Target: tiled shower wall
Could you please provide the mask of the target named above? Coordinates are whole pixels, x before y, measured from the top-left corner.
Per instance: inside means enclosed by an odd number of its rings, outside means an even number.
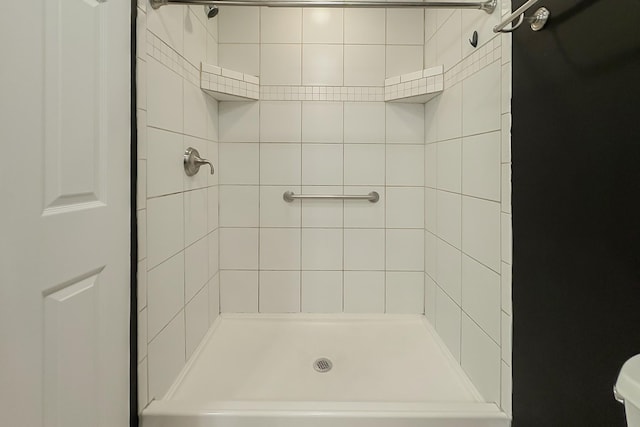
[[[262,96],[270,100],[256,103],[220,103],[220,225],[221,311],[226,312],[315,312],[424,313],[424,105],[375,103],[370,87],[382,88],[385,77],[423,69],[424,13],[404,10],[223,8],[220,13],[220,66],[260,75]],[[377,190],[382,199],[376,205],[366,201],[310,201],[287,203],[282,197],[285,190],[297,193],[364,194]],[[331,102],[335,98],[354,102]]]
[[[426,13],[425,50],[426,67],[443,63],[445,70],[445,91],[425,106],[425,312],[450,350],[487,400],[499,403],[506,412],[511,413],[511,210],[510,161],[511,35],[494,35],[491,28],[499,22],[500,12],[488,15],[474,11],[442,11]],[[479,35],[479,46],[475,50],[469,42],[475,29]],[[508,12],[511,3],[504,1],[503,10]]]
[[[186,177],[182,165],[183,152],[189,145],[197,148],[202,156],[212,159],[217,165],[218,135],[217,124],[218,104],[199,89],[198,67],[201,61],[217,62],[217,20],[207,20],[201,7],[167,6],[155,12],[144,0],[138,2],[137,34],[138,144],[138,230],[139,234],[138,295],[139,324],[138,347],[139,402],[141,410],[154,398],[160,398],[167,390],[219,312],[218,237],[218,175],[209,176],[206,166],[194,177]]]

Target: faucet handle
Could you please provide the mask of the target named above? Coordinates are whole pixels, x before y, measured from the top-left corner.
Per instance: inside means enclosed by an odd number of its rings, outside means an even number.
[[[200,166],[208,164],[210,168],[210,172],[213,176],[214,172],[214,166],[209,160],[201,158],[197,149],[190,147],[185,150],[184,156],[184,166],[185,172],[188,176],[192,176],[198,173]]]

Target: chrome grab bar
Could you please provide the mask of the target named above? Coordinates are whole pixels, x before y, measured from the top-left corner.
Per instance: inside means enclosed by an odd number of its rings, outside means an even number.
[[[507,33],[512,32],[519,28],[526,19],[531,25],[531,29],[534,31],[539,31],[544,27],[550,15],[549,10],[543,7],[539,8],[532,17],[525,18],[525,12],[540,0],[528,0],[500,23],[493,28],[493,33]],[[505,29],[509,24],[513,24],[511,28]],[[519,21],[515,24],[512,23],[517,19]]]
[[[297,195],[291,191],[286,191],[283,195],[283,199],[287,202],[292,202],[297,199],[305,200],[308,199],[335,200],[367,200],[372,203],[378,202],[380,198],[379,193],[373,191],[366,195],[324,195],[320,194],[316,195],[313,194],[309,195]]]
[[[235,6],[256,6],[279,7],[311,7],[366,8],[436,8],[469,9],[477,9],[482,10],[490,14],[495,10],[497,0],[488,0],[480,2],[452,2],[436,1],[432,2],[416,1],[367,0],[360,1],[356,0],[322,1],[302,0],[202,0],[150,0],[151,6],[155,9],[168,4],[196,5]]]

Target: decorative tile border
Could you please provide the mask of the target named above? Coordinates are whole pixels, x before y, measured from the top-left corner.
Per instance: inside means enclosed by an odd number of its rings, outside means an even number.
[[[259,78],[254,76],[231,70],[212,65],[201,63],[201,68],[200,87],[209,93],[215,98],[222,101],[237,100],[259,100],[260,94]]]
[[[380,102],[384,101],[384,87],[342,86],[260,86],[260,100],[290,100],[313,101],[341,101],[370,102]]]
[[[183,78],[195,85],[199,87],[200,81],[200,73],[198,68],[193,65],[171,47],[150,31],[147,31],[147,55],[157,60],[162,64]]]
[[[442,91],[444,87],[443,66],[437,66],[422,70],[393,77],[385,80],[385,101],[413,102],[418,103],[426,102],[434,97]]]
[[[502,57],[502,50],[501,46],[502,40],[501,36],[497,35],[491,40],[466,57],[460,62],[444,73],[444,88],[447,89],[462,81],[496,60]]]

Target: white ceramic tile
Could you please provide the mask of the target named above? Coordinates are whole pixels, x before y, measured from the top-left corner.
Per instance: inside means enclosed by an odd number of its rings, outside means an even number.
[[[185,14],[184,39],[184,57],[194,66],[198,67],[201,61],[205,60],[206,52],[206,30],[203,24],[197,19],[195,14],[190,12]]]
[[[501,216],[501,260],[509,264],[512,264],[512,229],[511,216],[510,214],[502,213]]]
[[[147,357],[148,334],[148,329],[147,325],[148,319],[147,312],[149,311],[145,308],[137,314],[138,324],[138,334],[137,338],[138,354],[138,363]]]
[[[198,86],[185,82],[183,94],[184,96],[184,133],[190,135],[201,138],[207,138],[207,108],[206,95]]]
[[[147,88],[148,84],[147,65],[146,61],[141,60],[137,60],[136,63],[137,68],[136,73],[136,80],[137,92],[136,94],[137,108],[143,110],[146,115],[147,105]]]
[[[473,34],[474,30],[478,32],[478,46],[486,45],[489,42],[495,37],[495,33],[493,33],[493,28],[500,23],[501,17],[501,13],[494,13],[490,14],[484,13],[477,13],[477,11],[469,10],[461,10],[462,20],[462,34]],[[476,50],[470,43],[462,43],[462,56],[466,57],[471,54]]]
[[[439,239],[433,234],[425,230],[425,273],[429,274],[433,279],[437,279],[437,246]]]
[[[306,228],[302,230],[302,270],[342,270],[343,266],[343,229],[338,229]]]
[[[463,314],[462,327],[462,336],[461,365],[481,394],[487,402],[500,403],[500,386],[501,376],[500,347],[467,316]]]
[[[424,186],[424,145],[416,145],[394,144],[392,145],[387,145],[386,156],[386,185],[412,186]]]
[[[165,394],[185,364],[185,328],[184,315],[180,312],[158,336],[149,343],[148,368],[149,394],[149,400],[158,399],[163,398]]]
[[[208,139],[218,142],[219,140],[219,102],[210,96],[206,96],[205,101],[207,105],[207,135]]]
[[[458,84],[445,90],[440,97],[438,104],[436,116],[437,124],[437,140],[445,140],[460,137],[462,134],[462,84]]]
[[[232,186],[222,185],[219,189],[220,198],[219,202],[220,206],[220,227],[257,227],[259,224],[259,186]]]
[[[385,45],[344,45],[344,86],[382,86],[385,78]]]
[[[437,188],[444,190],[460,193],[462,188],[462,141],[458,139],[437,143],[437,164],[436,168],[437,182]]]
[[[430,322],[435,326],[436,306],[436,301],[437,285],[429,275],[425,273],[424,277],[425,283],[425,295],[424,299],[425,315]]]
[[[511,265],[503,262],[501,264],[501,294],[502,310],[511,316],[512,313],[512,269]]]
[[[507,213],[511,213],[511,164],[501,164],[501,211]]]
[[[300,312],[301,273],[298,271],[261,271],[259,275],[259,311],[262,313],[291,313]]]
[[[346,102],[344,105],[344,143],[385,143],[385,104],[382,102]]]
[[[360,200],[344,200],[344,226],[350,228],[385,228],[385,218],[386,196],[385,187],[365,186],[367,187],[344,187],[345,194],[356,194],[354,195],[368,194],[373,191],[379,193],[379,200],[375,203],[364,203]]]
[[[410,313],[419,314],[424,313],[424,274],[421,272],[386,272],[386,313]]]
[[[385,146],[380,144],[344,144],[344,185],[385,185]]]
[[[423,49],[422,45],[417,46],[405,45],[386,45],[386,72],[385,77],[391,77],[423,69]]]
[[[387,35],[386,42],[388,44],[409,45],[413,44],[421,46],[424,42],[424,17],[422,13],[417,13],[418,11],[410,9],[391,9],[387,9],[386,20],[386,31]]]
[[[343,82],[343,64],[344,54],[342,45],[332,45],[320,44],[316,45],[310,44],[302,44],[302,85],[315,85],[342,86]]]
[[[137,151],[138,149],[137,157],[140,159],[147,159],[147,143],[148,139],[147,134],[147,111],[140,109],[136,109],[137,119],[137,124],[136,128],[137,132]]]
[[[502,73],[501,78],[501,113],[510,113],[511,111],[512,80],[512,71],[511,62],[506,64],[502,65],[501,69]],[[499,64],[499,61],[495,62]]]
[[[484,68],[463,81],[463,99],[462,106],[463,128],[463,135],[470,135],[490,131],[499,130],[501,123],[501,67],[499,61],[497,61]]]
[[[209,252],[209,243],[207,238],[203,238],[186,248],[184,254],[184,261],[185,269],[184,273],[185,291],[185,301],[191,300],[196,293],[205,286],[209,278],[208,266]]]
[[[300,192],[300,187],[282,186],[260,186],[260,227],[299,227],[301,223],[301,201],[286,202],[283,198],[284,192],[289,191]]]
[[[460,361],[461,333],[461,308],[438,286],[436,294],[436,319],[435,326],[437,331],[449,350],[458,361]]]
[[[306,200],[302,202],[302,227],[342,227],[343,223],[343,202],[338,200]],[[342,186],[307,186],[302,188],[302,194],[342,194]]]
[[[425,220],[425,229],[433,233],[437,233],[437,190],[430,188],[425,188],[424,196],[425,200],[424,212]]]
[[[344,311],[348,313],[383,313],[385,309],[385,273],[381,271],[344,271]]]
[[[189,191],[184,193],[184,222],[185,246],[189,245],[206,235],[208,230],[207,215],[207,209],[208,205],[206,189],[200,189]]]
[[[143,409],[147,406],[149,402],[148,395],[148,359],[146,358],[139,363],[137,368],[138,386],[138,393],[139,415],[141,414]]]
[[[343,181],[343,146],[336,144],[304,144],[302,147],[302,185],[342,185]]]
[[[388,103],[386,106],[386,139],[387,143],[419,144],[424,145],[424,106],[421,104],[394,104]]]
[[[504,312],[501,312],[501,357],[503,362],[511,366],[512,360],[512,320],[510,316]]]
[[[344,229],[344,270],[384,270],[385,266],[385,231],[381,229]]]
[[[209,257],[208,262],[209,272],[208,276],[211,277],[215,276],[219,270],[220,256],[219,258],[220,246],[220,230],[218,229],[209,234],[207,237],[209,248]]]
[[[472,257],[486,265],[495,271],[499,271],[500,265],[500,203],[494,202],[464,196],[462,206],[462,245],[463,251]]]
[[[175,195],[165,196],[147,200],[147,230],[148,266],[150,269],[180,251],[184,246],[184,218],[183,195],[180,193]]]
[[[216,152],[210,152],[210,147],[212,143],[204,139],[200,139],[185,135],[183,138],[182,157],[187,148],[191,147],[197,149],[201,157],[205,158],[212,162],[215,171],[219,172]],[[203,165],[199,173],[190,177],[186,175],[182,161],[180,166],[183,183],[183,190],[189,190],[203,188],[209,185],[210,170],[208,165]],[[178,168],[174,157],[174,164],[172,169]],[[165,174],[165,171],[161,171],[160,174]],[[217,178],[217,174],[211,176]]]
[[[302,117],[300,101],[260,101],[260,142],[301,142],[301,137]]]
[[[205,285],[186,306],[185,310],[186,332],[186,358],[190,358],[196,348],[200,343],[207,331],[209,326],[209,300],[208,289]]]
[[[343,141],[343,104],[339,102],[302,102],[302,142],[329,143],[338,143]]]
[[[220,12],[218,32],[220,43],[257,43],[261,40],[259,31],[260,25],[260,9],[252,7],[221,7]]]
[[[219,105],[219,134],[220,142],[259,142],[259,104],[254,102],[224,102]]]
[[[338,8],[308,8],[303,10],[303,43],[343,43],[343,10]]]
[[[147,160],[137,160],[137,169],[136,192],[136,210],[144,209],[146,208],[147,188]]]
[[[258,271],[235,271],[231,270],[227,271],[224,270],[220,272],[220,308],[222,313],[254,313],[258,312]]]
[[[386,26],[385,17],[386,14],[384,9],[348,9],[344,8],[344,42],[347,44],[385,44],[385,30]]]
[[[428,40],[436,34],[437,26],[437,20],[436,15],[437,17],[436,11],[434,10],[425,9],[424,19],[425,19],[424,25],[425,35],[425,41]]]
[[[261,50],[260,77],[262,85],[300,85],[302,73],[302,53],[300,44],[261,44]]]
[[[153,339],[171,320],[184,306],[184,255],[181,253],[169,259],[155,268],[149,271],[148,276],[148,288],[147,327],[149,339]]]
[[[137,297],[138,311],[140,311],[147,306],[147,262],[145,258],[144,260],[138,261],[137,266]]]
[[[302,312],[327,313],[334,313],[342,311],[342,297],[343,291],[341,271],[302,271]]]
[[[136,214],[137,218],[138,240],[138,260],[146,259],[147,255],[147,209],[143,210],[139,210]]]
[[[439,144],[427,144],[424,149],[425,151],[425,186],[433,188],[437,188],[437,148]]]
[[[184,170],[182,164],[182,158],[184,153],[183,146],[183,136],[174,133],[152,128],[151,127],[148,131],[149,144],[148,145],[147,176],[147,191],[148,197],[155,197],[161,195],[182,191]]]
[[[245,43],[241,44],[237,43],[220,43],[218,49],[218,64],[226,69],[248,74],[254,76],[260,75],[260,45],[256,43]]]
[[[500,177],[501,172],[500,159],[500,132],[492,132],[464,138],[463,143],[462,175],[463,187],[463,193],[467,195],[499,201],[501,188]]]
[[[387,271],[424,271],[424,233],[423,229],[417,230],[386,229],[386,267]]]
[[[501,409],[506,412],[508,416],[513,416],[512,405],[512,368],[504,363],[501,363]]]
[[[283,228],[274,228],[272,229],[264,228],[260,230],[260,270],[296,270],[300,269],[301,237],[301,233],[300,229]]]
[[[220,228],[220,269],[257,269],[258,265],[258,230],[249,228]]]
[[[300,185],[301,181],[301,146],[298,144],[277,144],[262,144],[260,148],[260,183],[263,185]]]
[[[425,104],[424,107],[425,141],[426,145],[437,141],[437,120],[438,100],[441,99],[441,95],[437,100],[433,100]]]
[[[465,255],[463,255],[462,270],[462,309],[495,341],[500,343],[500,332],[501,328],[500,323],[501,302],[500,277],[498,274]]]
[[[184,42],[184,20],[185,8],[164,8],[154,9],[147,6],[147,28],[165,43],[170,46],[179,53],[182,53]]]
[[[271,8],[265,7],[261,9],[261,23],[260,27],[262,43],[302,43],[302,8]]]
[[[220,275],[216,274],[208,283],[209,295],[209,323],[210,325],[216,320],[220,313],[220,280],[219,282]]]
[[[239,144],[241,143],[219,143],[219,151],[220,165],[218,171],[220,184],[259,184],[259,145],[255,143]]]
[[[507,163],[511,162],[511,114],[501,114],[501,159],[502,163]]]
[[[460,194],[451,193],[438,190],[437,195],[437,235],[444,240],[456,248],[461,249],[461,220],[462,200]]]
[[[387,187],[386,198],[386,226],[389,228],[423,228],[424,224],[424,189],[421,187]]]
[[[136,58],[144,60],[147,54],[146,50],[147,38],[147,21],[146,14],[140,7],[137,11],[136,22]]]
[[[445,72],[462,60],[462,40],[466,40],[461,37],[461,27],[462,23],[460,10],[456,10],[452,15],[437,32],[436,37],[437,58],[436,63],[444,65]]]
[[[424,47],[424,67],[429,68],[438,65],[437,50],[437,37],[432,37],[427,41],[425,42]]]
[[[438,238],[437,243],[437,277],[436,277],[438,285],[459,305],[461,304],[461,252],[457,249]]]
[[[210,232],[218,228],[219,224],[219,187],[217,186],[207,187],[208,214],[208,231]]]
[[[182,104],[183,94],[183,88],[182,79],[172,71],[154,59],[149,58],[146,69],[147,85],[147,117],[148,125],[151,126],[174,131],[181,132],[183,128],[183,108]]]
[[[210,35],[208,35],[207,38],[206,62],[210,64],[219,64],[218,55],[218,49],[219,45],[216,39]],[[217,21],[216,19],[211,21]]]

